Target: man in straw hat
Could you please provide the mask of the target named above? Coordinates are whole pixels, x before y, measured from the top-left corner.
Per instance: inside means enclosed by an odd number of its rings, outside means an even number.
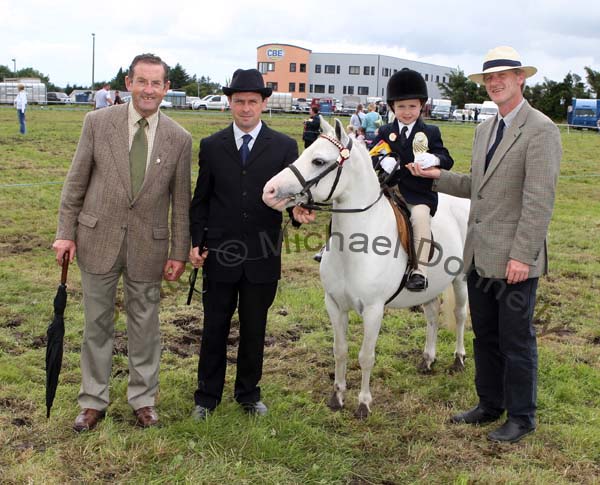
[[[274,299],[281,270],[280,243],[282,214],[262,203],[262,190],[267,181],[298,158],[298,148],[295,140],[266,126],[260,117],[273,90],[265,86],[262,75],[255,69],[234,71],[230,85],[222,89],[229,99],[233,122],[228,127],[200,141],[199,173],[190,211],[190,228],[192,240],[190,259],[195,268],[203,267],[204,281],[203,294],[204,322],[198,369],[198,387],[194,394],[195,406],[192,416],[198,420],[206,419],[221,401],[227,365],[227,344],[232,316],[237,307],[239,318],[239,337],[234,397],[248,414],[265,415],[268,407],[261,401],[261,391],[258,385],[262,375],[264,341],[268,310]]]
[[[468,276],[469,300],[474,334],[475,382],[479,403],[473,409],[451,417],[451,423],[482,424],[497,421],[506,409],[507,421],[488,435],[488,439],[499,442],[515,442],[535,430],[538,357],[535,330],[532,324],[538,278],[548,270],[546,237],[554,203],[555,191],[562,151],[559,130],[549,118],[531,107],[522,94],[526,78],[536,74],[536,67],[522,65],[519,54],[511,47],[502,46],[489,50],[481,72],[468,76],[473,81],[485,85],[489,97],[498,105],[499,113],[477,127],[472,150],[471,174],[459,174],[434,167],[425,170],[417,163],[409,167],[413,174],[435,179],[434,190],[472,199],[464,256],[464,269]]]

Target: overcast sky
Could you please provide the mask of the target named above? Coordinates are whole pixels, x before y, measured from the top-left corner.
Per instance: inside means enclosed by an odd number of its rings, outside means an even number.
[[[455,0],[402,1],[328,0],[230,0],[225,3],[206,1],[189,3],[148,0],[139,3],[110,0],[90,3],[59,0],[0,0],[0,63],[12,69],[14,57],[17,68],[34,67],[48,76],[55,85],[77,84],[89,86],[92,75],[92,33],[95,33],[95,80],[109,80],[138,53],[151,52],[160,56],[170,65],[181,64],[189,74],[210,76],[212,80],[224,84],[236,68],[256,67],[256,47],[268,43],[287,43],[322,52],[364,53],[381,54],[460,68],[467,74],[480,71],[484,54],[496,45],[511,45],[520,52],[523,63],[536,66],[539,71],[530,83],[543,82],[544,77],[560,82],[569,71],[585,77],[584,65],[600,71],[600,0],[506,0],[499,2]]]

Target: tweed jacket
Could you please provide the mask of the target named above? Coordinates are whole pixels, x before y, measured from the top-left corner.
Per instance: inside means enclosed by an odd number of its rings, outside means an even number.
[[[381,127],[373,143],[375,145],[381,140],[387,142],[392,150],[400,156],[400,167],[388,184],[392,186],[397,185],[406,202],[413,205],[424,204],[430,208],[431,216],[435,215],[438,203],[438,197],[436,192],[432,191],[433,180],[412,175],[405,165],[414,161],[413,142],[416,133],[423,132],[428,140],[428,152],[437,156],[440,161],[440,168],[450,170],[454,162],[448,151],[444,146],[439,128],[434,125],[426,125],[420,117],[413,127],[405,147],[400,144],[399,124],[396,120]]]
[[[538,277],[547,272],[548,262],[546,238],[553,208],[562,152],[560,133],[556,125],[547,117],[525,102],[504,134],[485,173],[484,168],[486,155],[491,138],[495,136],[496,117],[487,120],[477,127],[472,150],[471,174],[459,174],[442,171],[440,179],[434,183],[434,189],[448,194],[471,199],[471,204],[464,256],[464,270],[468,271],[473,261],[480,275],[489,278],[505,278],[506,266],[510,258],[530,265],[529,277]]]
[[[281,265],[281,232],[282,214],[263,203],[262,194],[266,182],[298,158],[298,147],[296,141],[286,135],[269,128],[263,121],[261,129],[255,141],[246,164],[242,166],[241,158],[236,146],[232,125],[202,140],[200,145],[198,178],[190,209],[190,227],[193,247],[198,247],[203,241],[210,251],[202,270],[208,279],[223,282],[237,282],[243,275],[252,283],[276,282],[280,277]],[[203,235],[206,227],[206,240]]]
[[[160,281],[167,258],[187,262],[189,247],[189,226],[191,135],[166,115],[160,113],[151,156],[142,187],[133,198],[130,178],[128,126],[128,103],[88,113],[84,120],[81,137],[62,191],[56,239],[76,240],[78,264],[86,271],[95,274],[106,274],[115,263],[124,239],[127,244],[127,273],[132,280],[143,282]],[[171,213],[171,223],[169,228],[169,209]]]

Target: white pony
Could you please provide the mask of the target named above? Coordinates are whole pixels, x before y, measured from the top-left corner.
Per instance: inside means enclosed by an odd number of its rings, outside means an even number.
[[[369,383],[375,357],[375,348],[385,307],[410,307],[423,304],[427,322],[427,335],[422,366],[424,370],[430,370],[436,354],[436,342],[440,304],[438,296],[449,286],[453,286],[455,303],[454,314],[456,322],[455,368],[463,369],[465,354],[463,339],[466,316],[467,289],[462,270],[462,258],[469,208],[469,201],[440,194],[438,209],[431,226],[437,248],[428,270],[429,288],[422,292],[409,292],[404,288],[391,302],[387,302],[397,291],[406,268],[408,256],[399,242],[397,223],[390,203],[381,194],[379,183],[367,150],[362,143],[352,142],[342,128],[340,121],[335,119],[335,129],[323,120],[322,125],[323,135],[307,148],[293,165],[273,177],[264,187],[263,201],[272,208],[280,210],[298,203],[321,202],[331,200],[335,211],[366,209],[354,212],[332,212],[332,233],[320,266],[320,273],[325,292],[325,303],[332,323],[334,335],[335,376],[334,391],[328,404],[331,409],[343,408],[346,382],[348,312],[353,309],[363,318],[364,335],[359,357],[362,374],[361,390],[358,398],[359,404],[355,414],[360,419],[368,416],[372,399]]]

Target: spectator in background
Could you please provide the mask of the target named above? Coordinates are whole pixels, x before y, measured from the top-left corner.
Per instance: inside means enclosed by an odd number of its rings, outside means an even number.
[[[105,83],[101,89],[96,92],[95,99],[95,109],[105,108],[113,104],[111,97],[110,99],[109,84]]]
[[[122,104],[124,103],[120,96],[120,94],[118,90],[115,90],[115,96],[114,103],[112,104],[117,105]]]
[[[362,125],[363,120],[366,115],[363,111],[363,106],[362,104],[358,104],[356,110],[356,112],[351,116],[350,123],[355,129],[355,133]]]
[[[26,131],[25,114],[27,103],[27,96],[25,90],[25,86],[22,84],[18,84],[18,93],[14,101],[14,104],[17,110],[20,128],[20,133],[25,135]]]
[[[308,148],[319,136],[321,132],[321,117],[319,114],[319,107],[314,105],[311,109],[311,118],[304,121],[304,129],[302,138],[304,142],[304,149]]]
[[[367,141],[373,141],[376,137],[378,128],[383,125],[383,120],[377,111],[374,103],[370,103],[368,106],[368,112],[365,116],[362,122],[362,127],[365,131],[365,136]]]
[[[478,120],[478,116],[480,111],[477,106],[476,108],[475,106],[474,113],[474,121],[477,122]]]

